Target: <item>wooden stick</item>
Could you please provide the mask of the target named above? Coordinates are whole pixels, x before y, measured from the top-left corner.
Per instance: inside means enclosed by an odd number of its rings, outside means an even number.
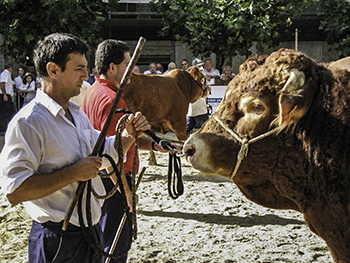
[[[125,212],[124,214],[121,221],[117,231],[111,247],[110,246],[109,254],[113,254],[120,237],[121,233],[127,218],[127,214]],[[141,181],[143,175],[146,169],[144,166],[138,178],[138,180],[135,187],[135,194],[137,190]],[[109,263],[111,260],[110,256],[109,258],[108,256],[105,261],[105,263]],[[132,211],[135,213],[136,213],[136,211]]]
[[[123,93],[123,91],[128,81],[134,67],[140,55],[144,45],[147,39],[140,37],[132,58],[124,74],[119,88],[118,89],[117,93],[110,110],[105,123],[91,154],[91,156],[96,156],[102,146],[108,129],[110,125],[114,115]],[[83,182],[79,182],[75,195],[71,202],[66,215],[62,228],[62,230],[66,230],[68,226],[71,217],[79,198],[82,193],[86,183],[85,181]]]

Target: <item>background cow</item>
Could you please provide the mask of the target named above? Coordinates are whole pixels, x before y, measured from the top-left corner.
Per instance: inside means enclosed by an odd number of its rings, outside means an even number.
[[[174,131],[178,139],[184,141],[187,139],[186,132],[186,126],[187,122],[186,117],[188,110],[189,103],[193,103],[200,98],[205,98],[209,96],[209,91],[205,83],[205,79],[203,75],[197,67],[190,67],[187,71],[175,69],[164,75],[148,75],[133,73],[130,77],[131,82],[125,86],[123,98],[129,109],[134,112],[141,111],[146,117],[148,121],[152,126],[152,130],[164,134],[171,130]],[[81,94],[71,99],[82,108],[82,102],[87,88],[81,88]]]
[[[135,74],[134,72],[130,78],[131,82],[126,87],[124,91],[124,99],[130,110],[134,112],[139,111],[143,113],[152,127],[152,130],[164,134],[171,130],[174,131],[178,139],[184,141],[187,139],[186,132],[186,126],[187,122],[186,117],[188,110],[189,103],[193,103],[200,98],[204,98],[208,97],[209,93],[205,83],[205,79],[203,75],[197,67],[190,67],[187,71],[176,69],[171,71],[164,75],[153,75]]]
[[[215,113],[201,129],[187,140],[184,146],[184,151],[193,167],[210,176],[221,175],[232,178],[246,197],[263,206],[279,209],[292,209],[303,213],[305,220],[312,231],[324,239],[330,249],[335,262],[350,262],[350,126],[350,90],[349,83],[350,73],[346,70],[330,70],[323,66],[317,64],[305,54],[291,50],[281,49],[267,57],[251,59],[242,66],[238,75],[230,82],[223,100]]]

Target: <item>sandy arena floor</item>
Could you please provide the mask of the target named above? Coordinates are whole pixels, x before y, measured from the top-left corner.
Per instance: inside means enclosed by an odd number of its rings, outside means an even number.
[[[185,262],[206,263],[242,263],[253,262],[266,263],[285,262],[322,263],[333,262],[325,242],[310,231],[304,222],[302,215],[293,211],[285,211],[268,209],[257,205],[246,199],[232,182],[222,177],[207,178],[189,166],[183,158],[182,161],[185,191],[184,195],[175,200],[169,197],[167,190],[167,171],[168,155],[156,153],[158,165],[148,166],[148,152],[140,152],[141,163],[140,168],[147,167],[146,171],[138,191],[139,201],[137,210],[138,228],[138,238],[134,241],[130,251],[128,262],[143,263],[181,263]],[[27,240],[31,222],[22,205],[13,207],[7,201],[3,194],[0,194],[0,262],[7,263],[27,262]]]

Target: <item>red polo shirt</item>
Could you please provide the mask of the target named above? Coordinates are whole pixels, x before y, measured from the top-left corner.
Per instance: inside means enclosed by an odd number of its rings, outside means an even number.
[[[98,78],[100,77],[95,77],[96,81],[87,90],[84,97],[83,110],[87,115],[93,127],[98,130],[101,131],[106,121],[107,117],[116,95],[118,88],[116,85],[109,80]],[[127,160],[124,164],[125,173],[129,173],[132,172],[134,149],[134,143],[127,153]],[[115,128],[119,119],[124,115],[121,113],[115,114],[109,127],[107,132],[107,136],[115,135]],[[117,109],[128,109],[124,100],[123,101],[122,97],[119,103]],[[138,171],[138,161],[137,163],[137,173]]]

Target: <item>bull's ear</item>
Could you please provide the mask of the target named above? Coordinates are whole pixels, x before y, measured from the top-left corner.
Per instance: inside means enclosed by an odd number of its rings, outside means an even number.
[[[281,93],[279,100],[279,114],[278,123],[281,129],[289,126],[296,125],[299,121],[307,112],[311,106],[315,93],[315,89],[311,87],[306,84],[303,88],[290,93]]]
[[[278,123],[281,129],[292,125],[296,125],[301,118],[305,115],[309,108],[310,108],[313,96],[312,88],[305,84],[305,73],[296,69],[291,69],[288,71],[289,77],[281,91],[281,94],[279,98],[279,119]]]

